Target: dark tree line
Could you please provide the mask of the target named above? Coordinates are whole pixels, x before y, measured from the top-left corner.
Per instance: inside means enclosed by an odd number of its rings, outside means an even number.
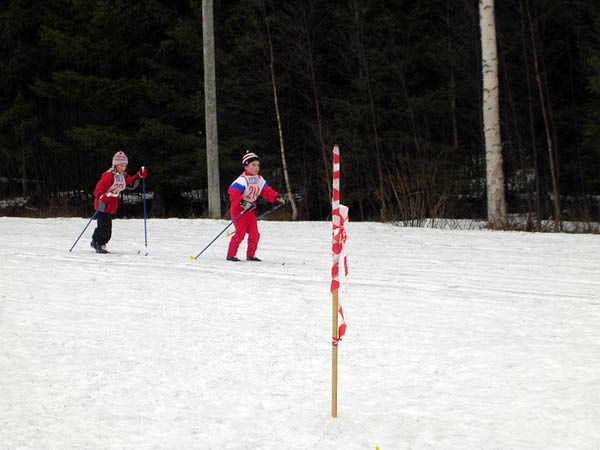
[[[478,4],[476,0],[347,0],[339,3],[320,0],[214,0],[214,15],[221,188],[225,205],[227,185],[240,171],[240,159],[246,148],[260,154],[264,175],[272,186],[284,190],[270,63],[273,69],[287,162],[300,219],[324,219],[330,212],[331,147],[339,143],[342,154],[342,198],[356,220],[419,220],[425,217],[452,218],[485,218],[485,155],[482,130],[482,88]],[[125,150],[134,169],[143,164],[149,168],[148,189],[153,192],[152,216],[201,216],[207,209],[201,1],[117,0],[3,0],[0,15],[0,197],[25,196],[40,209],[67,202],[72,213],[88,214],[90,207],[89,195],[115,150]],[[508,211],[528,217],[532,228],[553,214],[554,195],[549,158],[554,158],[563,220],[597,220],[600,189],[600,5],[597,0],[518,0],[496,4],[500,83],[501,124]]]

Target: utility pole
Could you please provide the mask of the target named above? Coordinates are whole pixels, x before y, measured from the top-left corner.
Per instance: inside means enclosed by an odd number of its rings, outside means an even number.
[[[215,70],[213,14],[213,0],[202,0],[203,45],[204,65],[205,116],[207,163],[208,195],[209,217],[216,219],[221,218],[220,186],[219,175],[218,148],[217,118],[216,115],[216,93]]]

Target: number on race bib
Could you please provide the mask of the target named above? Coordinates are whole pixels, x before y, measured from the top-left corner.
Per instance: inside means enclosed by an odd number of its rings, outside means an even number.
[[[252,201],[256,200],[260,192],[260,188],[258,186],[252,185],[250,186],[248,186],[248,196],[251,200]]]

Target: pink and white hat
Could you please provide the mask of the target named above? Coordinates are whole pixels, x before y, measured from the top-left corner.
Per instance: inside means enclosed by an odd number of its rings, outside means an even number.
[[[255,161],[259,161],[259,157],[254,153],[247,151],[246,152],[244,156],[243,155],[242,162],[243,166],[245,166],[249,164],[250,162]]]
[[[112,166],[115,167],[122,164],[128,165],[128,159],[124,152],[120,151],[118,151],[118,152],[114,154],[112,161]]]

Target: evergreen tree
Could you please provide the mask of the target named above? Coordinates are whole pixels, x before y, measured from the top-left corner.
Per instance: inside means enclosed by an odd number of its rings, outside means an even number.
[[[46,104],[45,114],[54,120],[45,138],[47,149],[56,154],[64,153],[65,158],[58,158],[57,169],[75,156],[77,170],[72,175],[73,187],[89,191],[116,150],[123,150],[129,155],[131,168],[135,170],[144,163],[150,170],[149,187],[155,189],[153,214],[166,214],[170,205],[183,202],[179,194],[198,174],[200,140],[196,134],[202,113],[199,104],[201,72],[197,62],[202,47],[193,47],[191,43],[200,41],[194,21],[190,18],[182,18],[177,8],[183,8],[184,3],[146,1],[133,4],[122,1],[104,1],[96,2],[76,1],[65,4],[54,2],[47,7],[52,13],[39,30],[43,49],[55,58],[50,79],[37,79],[32,89]]]
[[[0,15],[0,176],[5,177],[0,191],[12,195],[18,192],[25,197],[34,194],[41,196],[42,184],[38,181],[44,170],[43,165],[39,164],[40,116],[35,99],[28,87],[39,70],[39,65],[44,59],[38,47],[37,31],[42,15],[42,11],[37,2],[10,0]],[[16,178],[20,179],[19,189],[16,188]],[[32,180],[36,180],[34,190],[31,185]]]

